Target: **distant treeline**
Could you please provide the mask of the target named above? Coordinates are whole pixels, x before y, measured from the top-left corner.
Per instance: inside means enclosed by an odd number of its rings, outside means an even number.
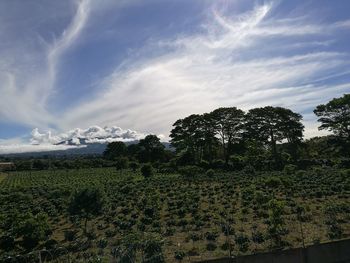
[[[62,169],[116,166],[119,170],[128,167],[137,168],[139,163],[152,163],[153,167],[168,169],[175,169],[180,166],[196,165],[205,168],[217,168],[237,170],[250,166],[258,170],[269,170],[282,169],[286,165],[295,165],[302,169],[315,165],[336,165],[350,167],[350,94],[346,94],[342,97],[334,99],[323,105],[318,105],[314,110],[320,124],[319,129],[331,131],[332,135],[303,140],[304,127],[302,123],[302,115],[286,108],[269,106],[251,109],[247,112],[234,107],[219,108],[209,113],[199,114],[193,114],[174,123],[170,135],[172,145],[177,151],[167,150],[156,135],[149,135],[135,144],[126,145],[122,142],[113,142],[107,145],[102,157],[89,156],[72,159],[53,159],[49,157],[40,159],[14,159],[18,170]]]

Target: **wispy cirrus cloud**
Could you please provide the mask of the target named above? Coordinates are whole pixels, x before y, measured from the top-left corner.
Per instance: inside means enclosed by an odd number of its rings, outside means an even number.
[[[314,24],[305,18],[274,19],[273,4],[266,4],[240,15],[230,18],[224,16],[215,10],[211,10],[209,18],[201,32],[152,42],[146,50],[155,49],[162,50],[161,55],[149,57],[146,52],[133,61],[129,60],[123,68],[118,68],[101,82],[100,91],[97,97],[70,109],[68,114],[64,115],[62,125],[68,127],[75,123],[92,123],[96,124],[115,123],[125,126],[132,124],[134,129],[168,134],[172,123],[177,119],[192,113],[206,112],[221,106],[236,106],[245,109],[267,105],[279,105],[289,107],[297,111],[310,111],[316,105],[349,90],[349,85],[343,83],[338,85],[321,83],[325,79],[332,79],[339,74],[348,75],[350,69],[349,54],[326,49],[312,50],[316,42],[333,41],[337,32],[348,28],[348,22],[344,21],[328,24]],[[307,127],[315,119],[306,121]],[[303,50],[297,47],[302,44]]]
[[[145,6],[168,2],[155,0],[145,3],[141,1],[104,1],[97,4],[90,0],[80,0],[69,4],[71,11],[64,14],[66,23],[60,26],[53,38],[35,36],[31,41],[0,46],[0,93],[0,121],[9,121],[46,130],[54,126],[56,135],[76,127],[116,125],[139,131],[143,134],[151,133],[168,135],[173,122],[190,114],[207,112],[221,106],[236,106],[245,110],[266,105],[276,105],[288,107],[305,115],[306,136],[318,135],[312,109],[318,104],[350,91],[350,69],[349,50],[340,46],[350,39],[343,39],[350,28],[350,20],[344,19],[323,21],[306,12],[296,15],[292,12],[280,16],[277,2],[250,6],[249,0],[244,12],[231,9],[229,1],[199,1],[203,11],[190,30],[181,31],[178,23],[171,24],[172,34],[158,34],[157,27],[136,26],[139,17],[125,15],[124,25],[117,27],[110,15],[117,16],[129,12],[141,16]],[[50,107],[62,91],[69,93],[65,85],[66,76],[60,71],[71,64],[66,55],[83,40],[86,45],[83,53],[77,55],[78,60],[90,56],[94,58],[89,62],[92,66],[87,77],[81,72],[85,65],[78,64],[71,74],[78,75],[83,79],[95,74],[94,69],[103,68],[98,78],[73,96],[76,100],[67,107],[58,105],[59,113]],[[148,36],[142,44],[131,49],[127,45],[122,56],[116,56],[119,50],[110,47],[130,37],[130,42],[140,40],[135,37],[139,32]],[[111,51],[110,55],[120,58],[109,65],[99,53],[105,48]],[[8,34],[8,30],[0,24],[0,36]],[[77,82],[73,88],[79,90],[81,83]],[[160,25],[164,21],[154,19],[154,23]],[[183,5],[189,5],[189,1],[178,1]],[[41,14],[47,20],[52,14]],[[121,38],[109,37],[115,33]],[[134,13],[128,10],[131,5]]]
[[[24,44],[21,39],[15,39],[11,44],[0,50],[3,59],[0,63],[0,92],[2,95],[0,98],[0,120],[5,120],[29,126],[37,126],[42,127],[57,126],[55,120],[54,113],[48,111],[48,99],[55,91],[54,83],[58,73],[56,68],[62,55],[72,46],[81,32],[87,22],[89,11],[89,0],[82,0],[75,3],[77,9],[67,27],[53,41],[49,43],[37,34],[30,35],[24,40],[29,42]],[[49,20],[51,13],[43,14],[43,19]],[[36,22],[32,27],[37,27],[40,22]]]

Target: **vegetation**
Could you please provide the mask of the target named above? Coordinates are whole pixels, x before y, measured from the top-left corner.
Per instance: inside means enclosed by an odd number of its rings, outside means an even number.
[[[349,104],[347,94],[341,100],[317,107],[315,111],[321,118],[321,127],[333,130],[334,135],[303,140],[302,116],[288,109],[277,107],[266,107],[253,109],[246,113],[236,108],[220,108],[202,115],[191,115],[175,122],[171,135],[174,151],[167,150],[155,135],[149,135],[137,143],[127,145],[121,142],[109,143],[102,158],[95,156],[68,158],[43,158],[13,159],[18,170],[0,176],[0,262],[38,262],[38,254],[44,261],[59,260],[69,257],[74,262],[174,262],[189,258],[193,260],[239,255],[299,246],[350,237],[350,163],[345,133],[347,122]]]

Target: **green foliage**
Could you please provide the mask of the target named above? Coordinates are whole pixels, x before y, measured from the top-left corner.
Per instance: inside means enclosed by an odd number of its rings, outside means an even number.
[[[127,152],[127,148],[125,144],[125,143],[118,141],[114,142],[112,142],[108,144],[103,154],[105,158],[110,159],[114,159],[116,158],[125,156],[126,152]]]
[[[104,192],[99,188],[85,188],[74,192],[72,196],[69,204],[68,211],[71,215],[75,215],[82,218],[85,218],[85,222],[84,231],[86,234],[87,221],[90,217],[100,215],[102,212],[106,201]]]
[[[285,204],[284,203],[274,199],[269,202],[269,220],[268,231],[270,236],[274,241],[276,246],[280,246],[281,245],[282,235],[286,234],[286,230],[284,227],[285,225],[283,216]]]
[[[188,166],[179,167],[178,170],[178,172],[182,175],[187,178],[192,178],[196,176],[196,175],[200,175],[204,173],[203,169],[197,166],[192,165],[188,165]]]
[[[275,189],[282,185],[282,181],[279,177],[273,176],[269,176],[267,179],[266,177],[265,184],[268,188]]]
[[[223,150],[224,159],[226,164],[228,163],[229,157],[231,154],[230,150],[232,149],[232,145],[237,142],[241,140],[243,136],[244,126],[244,112],[236,107],[231,107],[229,108],[219,108],[210,113],[211,118],[213,121],[213,125],[215,134],[219,136]]]
[[[117,157],[116,164],[116,169],[119,170],[127,169],[129,167],[129,163],[128,158],[124,157],[119,157],[118,159]]]
[[[275,107],[267,106],[262,108],[250,109],[246,116],[246,121],[247,137],[270,146],[271,153],[277,165],[279,162],[279,158],[277,150],[277,142],[280,142],[285,139],[291,144],[296,144],[302,140],[304,127],[301,122],[302,116],[299,114],[295,113],[288,109],[280,107]]]
[[[139,164],[136,162],[130,162],[129,165],[130,169],[131,168],[133,172],[137,172],[135,171],[139,168]]]
[[[210,169],[206,171],[205,175],[209,177],[211,177],[215,176],[215,171],[212,169]]]
[[[249,176],[253,176],[257,173],[256,172],[255,168],[251,165],[246,165],[243,169],[242,171],[245,175]]]
[[[161,143],[159,138],[155,135],[147,135],[145,138],[140,140],[138,144],[140,148],[139,157],[140,162],[147,163],[147,162],[151,162],[162,161],[164,157],[164,145]]]
[[[9,251],[13,250],[15,246],[15,241],[14,237],[7,235],[2,235],[4,236],[0,236],[0,247],[2,250]]]
[[[186,255],[187,254],[183,251],[175,251],[174,256],[174,258],[177,260],[181,260],[179,261],[183,260]]]
[[[163,256],[162,246],[164,245],[164,241],[158,236],[154,235],[149,235],[151,236],[146,237],[146,241],[145,241],[143,246],[144,254],[144,262],[147,263],[160,263],[165,262],[164,255]]]
[[[249,246],[250,240],[248,236],[242,233],[240,233],[236,236],[235,237],[235,241],[238,245],[240,251],[242,252],[246,252],[248,250]]]
[[[214,255],[218,257],[227,256],[229,240],[243,234],[243,238],[237,238],[235,248],[245,253],[252,253],[255,249],[268,250],[271,243],[279,247],[287,242],[292,246],[300,246],[300,238],[295,229],[295,220],[302,209],[299,220],[306,223],[305,240],[313,240],[316,236],[321,242],[348,236],[349,212],[348,206],[350,183],[347,170],[321,168],[313,170],[305,170],[302,174],[292,173],[260,171],[253,176],[249,176],[241,171],[215,171],[215,176],[205,176],[203,171],[197,176],[190,176],[191,180],[184,180],[184,177],[176,173],[157,174],[148,180],[142,180],[139,173],[134,173],[129,170],[118,171],[112,168],[92,169],[13,172],[0,182],[0,234],[8,245],[8,253],[1,247],[1,253],[8,255],[29,253],[33,249],[24,250],[23,236],[15,234],[14,222],[24,221],[15,218],[28,212],[34,217],[44,210],[48,215],[48,225],[55,230],[53,237],[49,238],[50,232],[41,240],[33,250],[44,248],[51,249],[64,246],[74,261],[87,261],[97,256],[101,261],[108,260],[112,249],[115,262],[139,262],[146,249],[146,241],[155,239],[147,233],[159,233],[166,238],[166,243],[161,242],[161,254],[159,249],[149,249],[150,259],[155,258],[153,262],[174,260],[175,251],[188,251],[188,255],[199,255],[205,258]],[[73,199],[72,191],[79,192],[87,188],[102,189],[109,208],[89,217],[94,226],[93,233],[83,236],[80,228],[84,221],[83,213],[66,213]],[[13,207],[21,208],[20,213],[13,211]],[[283,209],[279,209],[275,202],[283,204]],[[258,226],[251,231],[249,230],[254,223]],[[126,237],[131,233],[136,234],[127,240]],[[326,201],[330,204],[322,210]],[[181,243],[180,248],[174,241]],[[4,259],[1,254],[0,261]],[[164,241],[159,237],[158,241]],[[65,239],[61,238],[64,233]]]
[[[13,226],[13,230],[16,237],[23,237],[23,247],[27,249],[31,249],[37,246],[40,241],[44,241],[51,233],[49,224],[48,223],[48,216],[44,213],[40,213],[34,216],[30,213],[26,213],[22,215],[18,214],[14,217]]]
[[[148,164],[146,164],[142,166],[141,171],[142,175],[146,178],[148,178],[152,176],[154,172],[153,169],[152,165]]]
[[[296,165],[288,164],[287,166],[286,164],[283,170],[283,172],[289,175],[294,174],[296,172],[297,168],[297,167]]]
[[[208,242],[206,246],[206,249],[209,251],[213,251],[217,249],[217,245],[213,242]]]
[[[332,131],[335,134],[340,137],[342,137],[349,141],[350,139],[350,94],[345,94],[344,96],[339,98],[335,98],[326,104],[318,105],[314,111],[317,117],[319,117],[318,121],[322,123],[319,127],[320,130],[324,129]]]

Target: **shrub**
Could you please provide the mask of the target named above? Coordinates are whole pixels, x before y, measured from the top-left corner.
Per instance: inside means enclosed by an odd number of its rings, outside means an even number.
[[[187,165],[189,166],[184,166],[180,168],[179,169],[179,173],[184,176],[188,178],[191,178],[195,176],[203,173],[203,169],[197,166]]]
[[[18,235],[23,237],[23,246],[27,249],[31,249],[35,247],[40,241],[44,241],[47,238],[51,231],[48,223],[48,219],[47,215],[43,213],[40,213],[35,216],[31,214],[26,214],[19,222],[15,223],[18,224],[16,231]]]
[[[272,176],[268,177],[265,181],[265,185],[270,188],[276,188],[282,184],[282,183],[281,179],[275,176]]]
[[[260,232],[253,232],[252,235],[252,241],[255,243],[261,244],[262,243],[265,241],[264,235]]]
[[[108,240],[103,238],[97,241],[97,245],[99,248],[103,248],[107,247],[108,243]]]
[[[237,155],[232,155],[231,157],[230,155],[229,162],[230,166],[232,170],[241,170],[243,168],[244,164],[244,157]]]
[[[129,165],[128,158],[124,157],[119,157],[116,161],[116,169],[119,170],[127,169]]]
[[[247,175],[251,176],[256,174],[256,172],[255,168],[251,165],[248,165],[244,167],[243,170],[242,170],[245,175]]]
[[[4,251],[9,251],[13,249],[15,245],[15,239],[11,236],[4,235],[6,236],[1,236],[0,239],[0,245],[1,249],[6,250]]]
[[[213,167],[215,169],[224,169],[225,167],[225,163],[224,161],[220,159],[217,159],[213,161],[211,165],[211,167]]]
[[[285,173],[289,175],[291,175],[295,173],[297,169],[297,166],[292,164],[287,164],[289,165],[285,165],[283,171]]]
[[[135,171],[139,168],[139,164],[136,162],[130,162],[129,166],[132,170],[133,172],[137,172]]]
[[[174,258],[177,260],[182,260],[185,256],[186,255],[185,252],[181,251],[175,251],[174,255],[175,253]]]
[[[87,223],[91,216],[96,216],[101,214],[103,209],[106,202],[105,194],[101,189],[97,188],[85,188],[78,191],[74,192],[71,198],[68,210],[69,213],[74,216],[74,215],[85,219],[84,228],[84,233],[86,234]]]
[[[217,249],[217,245],[215,243],[211,242],[209,242],[208,244],[207,242],[206,249],[209,251],[213,251]]]
[[[141,171],[142,175],[146,178],[148,178],[152,176],[153,174],[153,168],[150,164],[146,164],[142,166]]]
[[[200,167],[204,169],[208,169],[210,165],[208,161],[202,160],[201,161],[199,165]]]
[[[71,230],[68,230],[64,232],[64,236],[66,241],[74,241],[76,238],[76,232]]]
[[[235,238],[235,241],[238,245],[239,246],[239,250],[242,252],[246,252],[248,250],[249,246],[249,241],[250,241],[248,236],[247,236],[242,233],[238,234]]]
[[[211,241],[215,241],[219,235],[217,234],[219,233],[213,232],[206,232],[206,233],[205,235],[207,240]]]
[[[211,177],[215,176],[215,171],[212,169],[210,169],[206,171],[206,176]]]

